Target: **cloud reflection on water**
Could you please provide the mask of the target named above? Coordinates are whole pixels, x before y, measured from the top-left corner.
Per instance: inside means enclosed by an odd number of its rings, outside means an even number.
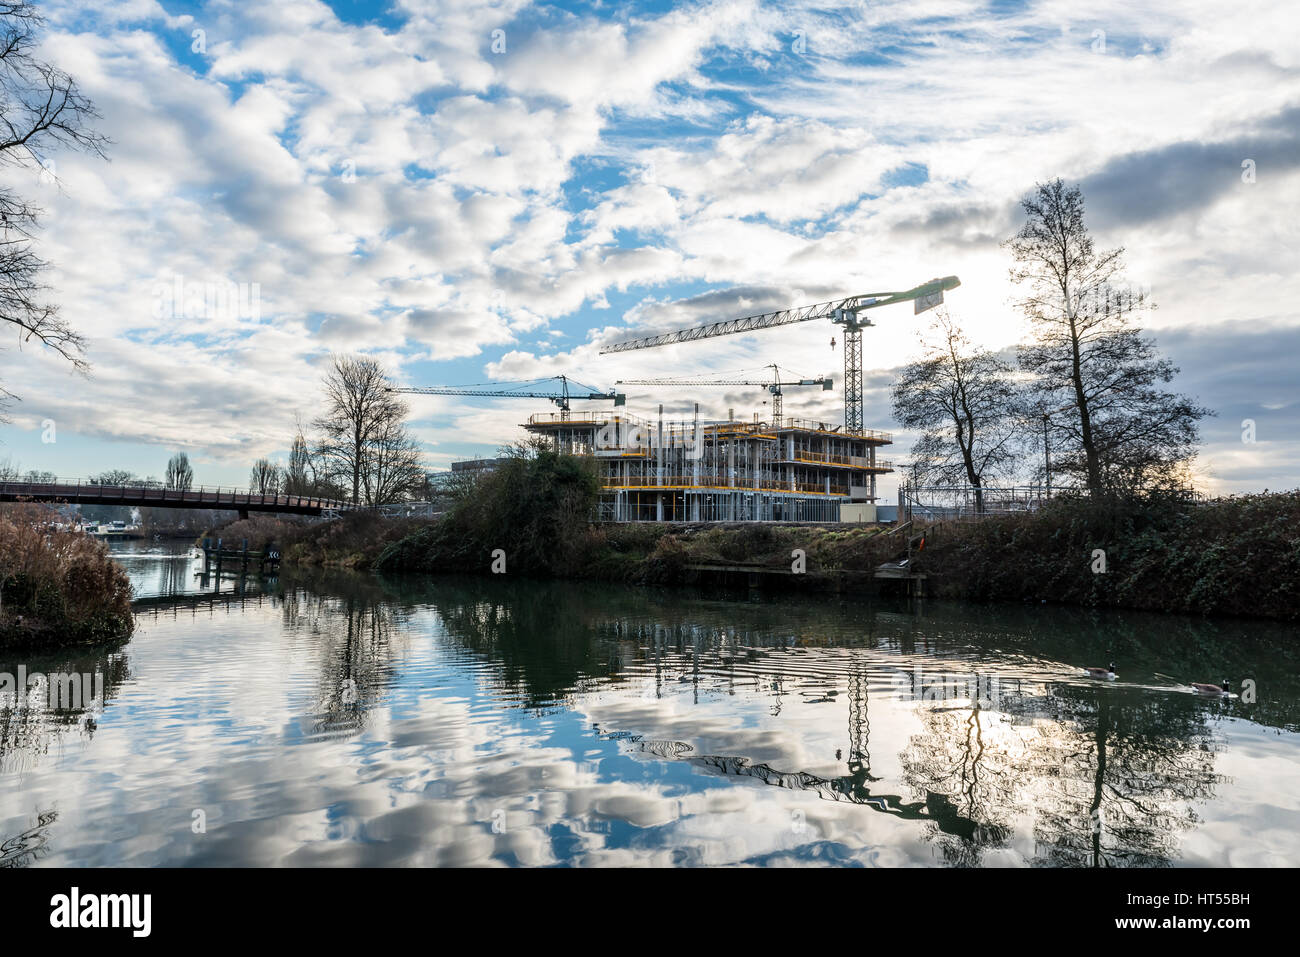
[[[751,602],[580,585],[445,579],[419,585],[329,574],[283,583],[262,599],[176,603],[143,615],[96,731],[38,725],[35,736],[0,739],[0,844],[12,840],[19,865],[613,865],[766,864],[1154,866],[1193,863],[1282,864],[1295,857],[1300,829],[1294,674],[1280,639],[1268,626],[1197,622],[1077,613],[1056,609],[894,608],[821,601]],[[1258,674],[1267,697],[1258,706],[1203,700],[1137,680],[1151,670],[1192,670],[1210,647],[1238,674]],[[974,710],[966,697],[921,694],[927,681],[959,690],[972,677],[997,679],[997,698]],[[1078,665],[1108,655],[1125,660],[1128,680],[1104,686],[1079,676]],[[23,854],[21,836],[56,809],[40,831],[41,854]],[[206,812],[206,833],[191,829],[196,808]]]

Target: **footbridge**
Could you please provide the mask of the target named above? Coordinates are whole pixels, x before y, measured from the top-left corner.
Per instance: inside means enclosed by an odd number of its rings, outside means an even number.
[[[0,502],[31,502],[187,509],[234,510],[244,517],[253,512],[319,516],[323,513],[353,509],[352,503],[327,498],[277,493],[266,494],[247,492],[231,488],[202,486],[187,489],[169,488],[153,483],[106,485],[83,479],[56,479],[48,482],[0,481]]]

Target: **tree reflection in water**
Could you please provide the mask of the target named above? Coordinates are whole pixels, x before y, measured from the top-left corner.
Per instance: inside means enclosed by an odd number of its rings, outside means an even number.
[[[94,676],[102,675],[103,701],[78,700],[75,707],[49,707],[49,681],[44,687],[45,700],[27,700],[20,707],[17,700],[0,701],[0,774],[21,774],[57,747],[70,735],[88,744],[97,729],[97,716],[108,706],[130,674],[127,658],[123,652],[105,650],[18,660],[0,660],[0,671],[16,681],[22,667],[26,675],[91,676],[90,687],[96,687]],[[79,680],[79,692],[86,685]]]
[[[1033,789],[1037,808],[1035,830],[1038,863],[1059,866],[1167,866],[1176,855],[1179,834],[1197,823],[1194,803],[1212,797],[1220,776],[1214,772],[1215,736],[1206,723],[1204,709],[1144,696],[1106,688],[1087,698],[1077,689],[1056,689],[1063,716],[1047,727],[1043,740],[1026,754],[1028,777],[1055,785]]]
[[[346,736],[360,731],[396,674],[395,659],[407,644],[403,609],[394,600],[394,596],[378,579],[338,571],[316,571],[283,579],[283,618],[290,634],[305,630],[320,653],[312,734]]]
[[[1061,866],[1165,866],[1177,857],[1179,835],[1196,824],[1195,803],[1212,798],[1221,779],[1214,769],[1216,742],[1206,702],[1155,690],[1062,682],[1007,680],[996,710],[976,706],[936,707],[922,701],[914,708],[925,730],[910,737],[898,754],[910,800],[879,786],[870,769],[867,678],[843,660],[825,680],[847,684],[850,715],[848,773],[830,778],[799,769],[781,769],[737,755],[698,755],[689,742],[648,740],[627,728],[613,734],[633,744],[637,752],[668,760],[686,760],[710,772],[758,780],[772,786],[816,793],[825,799],[852,802],[923,825],[945,863],[958,866],[980,865],[989,850],[1010,848],[1018,818],[1032,821],[1035,864]],[[848,636],[792,636],[769,624],[772,606],[732,606],[723,628],[710,618],[708,603],[646,602],[650,607],[614,609],[605,596],[589,603],[570,593],[561,601],[519,601],[533,587],[525,583],[500,604],[435,602],[452,632],[474,649],[506,658],[505,682],[525,685],[534,698],[551,701],[596,677],[616,681],[643,665],[652,669],[657,697],[686,681],[697,689],[704,680],[730,695],[747,676],[749,690],[773,696],[772,715],[780,715],[780,698],[810,676],[793,649],[814,645],[928,654],[977,651],[985,658],[1019,659],[1031,647],[1039,658],[1086,661],[1100,642],[1123,649],[1129,662],[1203,654],[1210,644],[1196,623],[1177,620],[1160,632],[1085,612],[1074,617],[1075,628],[1044,642],[1033,627],[1017,628],[1017,618],[1034,619],[1020,610],[946,609],[931,617],[879,612],[864,617],[858,630]],[[1294,709],[1275,706],[1264,714],[1287,726],[1295,720]],[[1248,656],[1254,648],[1227,649]]]
[[[50,839],[48,831],[50,827],[58,818],[57,810],[49,809],[38,812],[34,825],[11,837],[0,839],[0,869],[14,869],[26,867],[46,856]]]
[[[949,795],[956,809],[973,823],[968,833],[954,836],[930,829],[929,837],[937,843],[945,862],[958,866],[980,865],[985,849],[1006,847],[1012,832],[1011,824],[1019,771],[1012,751],[984,738],[984,728],[999,716],[985,714],[976,701],[970,708],[921,707],[928,734],[913,736],[900,756],[905,778],[914,789],[924,792],[935,791]]]
[[[149,612],[163,623],[147,636],[170,650],[166,618],[245,613],[242,641],[277,681],[239,700],[272,718],[247,725],[274,740],[282,704],[306,736],[348,755],[360,748],[386,754],[396,782],[418,781],[401,813],[441,821],[468,814],[467,834],[499,807],[532,807],[553,798],[554,829],[539,830],[537,860],[565,860],[557,832],[636,831],[636,841],[691,861],[705,844],[677,819],[715,800],[729,781],[754,783],[753,799],[732,803],[769,813],[800,807],[792,791],[824,799],[824,841],[765,834],[751,843],[755,854],[783,853],[789,838],[800,856],[858,860],[876,848],[956,866],[1009,862],[1078,866],[1163,866],[1175,861],[1200,805],[1226,789],[1216,766],[1229,724],[1297,728],[1300,675],[1294,644],[1283,631],[1174,618],[1031,608],[924,607],[832,600],[740,599],[730,594],[477,578],[391,581],[355,573],[298,572],[254,594],[213,592],[157,600]],[[91,738],[94,716],[39,716],[0,709],[0,768],[21,771],[71,732]],[[21,867],[46,853],[51,829],[70,829],[40,802],[12,810],[0,838],[0,865]],[[257,772],[267,800],[283,800],[286,815],[316,812],[359,786],[349,777],[327,788],[292,766],[281,778]],[[1151,677],[1156,672],[1203,678],[1269,676],[1259,703],[1197,699]],[[330,822],[302,846],[342,855],[334,833],[385,833],[419,848],[428,835],[390,817]],[[936,702],[909,678],[914,668],[961,678],[998,678],[1001,694],[977,704],[947,691]],[[125,655],[111,653],[94,660],[43,664],[47,670],[105,671],[110,702],[127,676]],[[609,803],[656,805],[644,819],[564,810],[566,800],[593,807],[601,796]],[[1119,663],[1119,683],[1089,682],[1077,669],[1109,659]],[[155,648],[136,646],[145,689],[160,680]],[[195,697],[215,714],[232,698],[224,683]],[[190,681],[192,665],[183,655],[167,662]],[[748,837],[759,827],[747,818],[729,825]],[[474,742],[462,756],[443,742]],[[276,829],[258,809],[256,828]],[[219,673],[239,681],[239,664]],[[931,851],[914,854],[920,836]]]

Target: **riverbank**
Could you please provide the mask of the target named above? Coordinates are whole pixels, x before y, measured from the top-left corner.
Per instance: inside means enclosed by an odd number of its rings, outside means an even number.
[[[120,565],[113,561],[105,544],[76,531],[59,527],[39,505],[17,505],[0,510],[0,648],[51,650],[73,646],[112,643],[127,640],[134,630],[129,579]]]
[[[278,545],[284,564],[312,567],[370,570],[385,548],[428,524],[424,519],[392,519],[367,513],[346,513],[341,518],[328,522],[280,519],[267,515],[256,515],[205,531],[196,538],[195,545],[205,538],[221,538],[229,546],[247,540],[250,549],[261,550],[270,544]]]
[[[687,584],[725,576],[770,590],[871,592],[882,585],[871,577],[880,565],[908,558],[910,571],[927,576],[928,595],[981,602],[1031,602],[1285,620],[1300,620],[1300,492],[1235,497],[1198,505],[1161,497],[1102,501],[1060,499],[1038,512],[907,528],[747,524],[686,526],[657,524],[587,525],[565,528],[562,541],[552,542],[530,527],[526,547],[520,547],[509,526],[483,531],[464,520],[394,521],[356,516],[331,524],[304,526],[258,518],[229,528],[260,544],[269,536],[280,543],[287,561],[299,564],[421,574],[464,572],[652,584]]]

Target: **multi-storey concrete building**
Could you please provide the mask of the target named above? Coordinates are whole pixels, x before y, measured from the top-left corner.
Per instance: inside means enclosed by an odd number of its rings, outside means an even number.
[[[608,521],[788,521],[811,522],[875,521],[876,476],[893,470],[889,462],[877,458],[877,448],[893,443],[890,434],[866,429],[859,434],[846,434],[842,426],[787,417],[775,423],[739,421],[651,421],[621,412],[590,412],[534,414],[524,426],[528,432],[549,438],[558,449],[592,455],[599,463],[601,484],[600,519]]]

